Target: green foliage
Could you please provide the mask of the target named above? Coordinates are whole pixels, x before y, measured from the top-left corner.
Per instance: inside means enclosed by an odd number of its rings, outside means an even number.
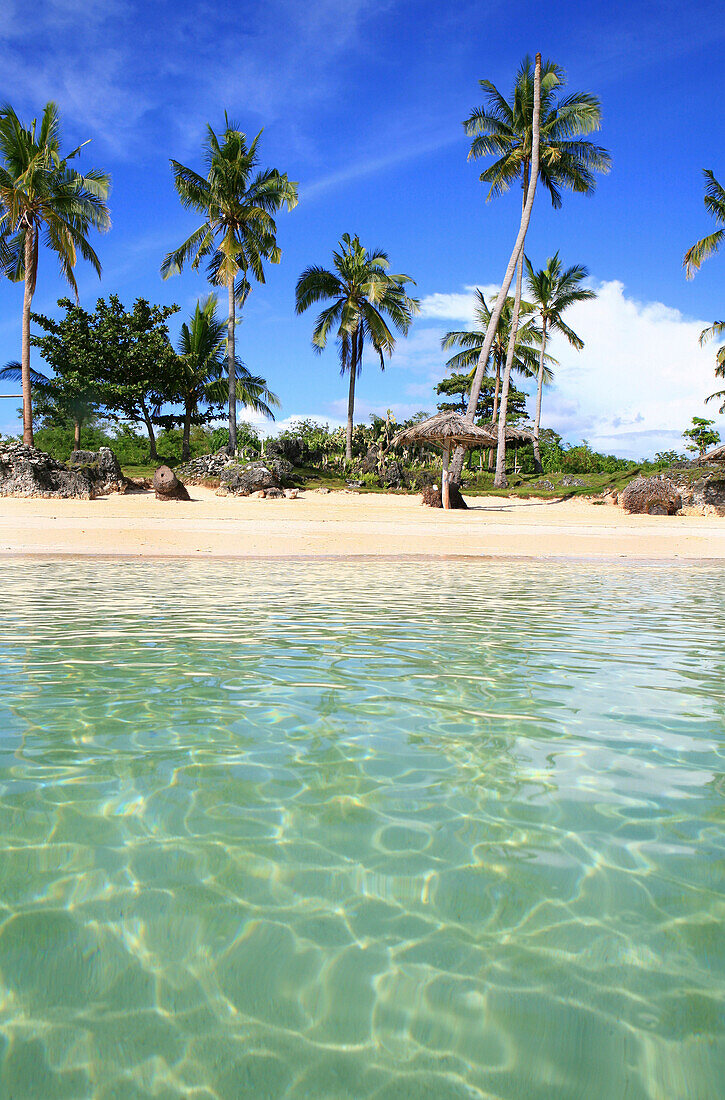
[[[454,411],[465,415],[468,405],[468,399],[471,386],[471,377],[467,374],[454,373],[437,384],[434,391],[440,395],[459,398],[455,401],[441,402],[436,406],[441,412]],[[476,408],[476,419],[477,423],[490,422],[493,417],[495,394],[495,380],[490,377],[484,377]],[[528,395],[510,385],[507,412],[507,421],[512,422],[527,418],[526,399]]]
[[[693,417],[691,426],[682,433],[684,439],[689,441],[686,445],[686,451],[702,455],[711,447],[720,442],[720,433],[713,429],[714,421],[699,417]]]

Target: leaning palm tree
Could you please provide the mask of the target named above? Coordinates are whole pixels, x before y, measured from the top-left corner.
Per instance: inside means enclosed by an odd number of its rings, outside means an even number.
[[[505,431],[507,398],[517,330],[523,271],[523,253],[538,179],[549,193],[554,207],[560,207],[563,188],[590,194],[595,185],[595,171],[607,172],[611,163],[609,152],[582,137],[599,129],[601,122],[600,100],[588,93],[559,94],[566,80],[563,70],[550,60],[543,64],[537,54],[535,66],[526,56],[517,74],[512,95],[509,100],[488,80],[479,82],[486,95],[485,105],[475,109],[464,123],[465,132],[473,138],[468,159],[495,156],[495,162],[481,174],[480,179],[489,184],[488,200],[508,190],[515,181],[522,185],[522,212],[519,231],[502,285],[499,304],[502,309],[516,268],[516,283],[509,349],[503,378],[499,420],[499,443],[495,485],[505,487]],[[467,416],[473,418],[488,357],[498,321],[498,306],[493,313],[487,335],[474,377]]]
[[[312,341],[314,349],[320,353],[325,347],[328,337],[333,331],[338,341],[342,374],[349,373],[349,383],[346,444],[346,459],[352,459],[352,441],[356,379],[361,374],[364,344],[368,340],[379,357],[382,370],[385,365],[385,355],[391,356],[396,341],[385,317],[390,319],[394,328],[406,335],[420,302],[406,295],[405,284],[414,282],[407,274],[390,274],[388,255],[380,249],[369,251],[362,246],[358,237],[343,234],[338,250],[333,253],[334,272],[319,266],[310,266],[301,274],[296,287],[296,310],[299,315],[313,304],[331,299],[332,303],[320,312],[314,327]]]
[[[180,272],[188,259],[195,269],[206,259],[208,279],[214,284],[227,287],[228,296],[227,352],[230,452],[234,454],[237,444],[236,406],[237,402],[235,335],[235,309],[245,302],[251,286],[250,279],[265,283],[264,262],[278,263],[282,257],[276,238],[276,225],[272,215],[286,205],[290,210],[297,204],[297,184],[275,169],[258,170],[258,147],[261,131],[248,146],[246,137],[225,115],[225,129],[220,138],[209,125],[204,149],[207,172],[206,177],[171,159],[175,186],[183,206],[202,215],[203,222],[184,243],[165,257],[160,270],[164,278]]]
[[[442,340],[442,347],[446,350],[457,346],[463,349],[446,361],[446,366],[453,371],[468,371],[472,382],[493,310],[481,291],[477,289],[473,329],[448,332]],[[521,302],[521,314],[526,320],[518,327],[512,369],[527,378],[535,377],[538,371],[542,333],[532,316],[534,306],[528,302]],[[492,366],[495,380],[492,423],[496,423],[498,414],[501,377],[506,361],[514,303],[514,299],[509,295],[501,312],[484,373],[484,377]],[[548,383],[554,379],[548,364],[555,362],[549,354],[543,354],[544,380]],[[493,451],[489,449],[488,464],[490,469]]]
[[[721,338],[725,333],[725,321],[717,321],[703,330],[700,335],[699,339],[699,343],[702,347],[711,340]],[[718,349],[716,355],[715,376],[718,378],[725,378],[725,344]],[[725,409],[725,390],[721,390],[713,393],[705,399],[705,403],[715,399],[723,399],[723,404],[720,409],[721,414]]]
[[[714,218],[717,225],[723,226],[695,243],[685,254],[683,261],[686,271],[687,278],[692,278],[704,260],[717,251],[725,239],[725,188],[720,184],[711,170],[704,170],[703,174],[705,178],[705,192],[704,203],[707,210]]]
[[[63,157],[60,152],[60,119],[56,103],[48,102],[38,128],[36,119],[28,127],[22,124],[11,106],[0,106],[0,260],[5,273],[12,281],[24,281],[21,354],[23,406],[23,441],[32,447],[33,437],[30,359],[30,313],[37,280],[40,240],[56,254],[62,275],[78,296],[74,271],[78,253],[91,264],[100,276],[102,266],[87,238],[90,229],[107,230],[110,226],[110,216],[106,201],[110,188],[110,176],[93,168],[83,175],[69,165],[84,146],[79,146]]]
[[[585,343],[563,320],[563,313],[575,303],[596,298],[596,292],[580,286],[588,276],[587,268],[579,264],[562,271],[558,250],[553,257],[549,257],[544,268],[535,272],[528,258],[524,256],[527,272],[528,291],[535,312],[541,321],[541,337],[537,378],[537,396],[533,444],[535,471],[541,474],[542,468],[540,453],[540,428],[542,397],[544,378],[544,360],[548,335],[556,331],[564,336],[570,345],[581,351]]]
[[[200,405],[207,405],[211,410],[224,404],[228,394],[224,374],[226,359],[226,322],[216,317],[217,297],[211,293],[202,303],[198,303],[189,323],[182,323],[177,349],[179,370],[178,395],[183,405],[182,461],[190,457],[190,424],[201,421]],[[235,364],[236,386],[236,401],[273,420],[273,408],[280,405],[279,398],[269,390],[264,379],[251,374],[245,365],[236,357]],[[208,412],[204,418],[209,420],[214,412]]]

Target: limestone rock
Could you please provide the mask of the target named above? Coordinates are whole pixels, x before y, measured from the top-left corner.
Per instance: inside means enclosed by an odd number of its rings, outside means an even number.
[[[90,451],[80,450],[72,452],[68,461],[68,468],[73,469],[80,469],[86,472],[93,486],[94,491],[98,496],[116,492],[124,494],[129,486],[129,481],[124,477],[119,463],[113,451],[107,447],[102,447],[97,451]]]
[[[263,462],[257,461],[241,464],[235,463],[224,468],[221,475],[220,484],[230,492],[236,495],[250,495],[262,489],[266,490],[272,488],[282,489],[284,481],[288,479],[292,472],[292,466],[286,459],[274,458]]]
[[[674,515],[682,506],[682,498],[678,488],[670,479],[659,477],[640,477],[629,483],[620,496],[620,502],[627,513],[658,515]]]
[[[228,455],[227,450],[223,448],[216,453],[204,455],[187,461],[176,468],[177,476],[186,484],[198,484],[221,477],[224,470],[228,467],[236,464],[236,460]]]
[[[153,485],[157,500],[174,500],[187,501],[191,499],[185,486],[168,466],[162,465],[154,472]]]
[[[91,499],[95,496],[93,483],[85,469],[68,469],[65,464],[54,459],[48,454],[18,441],[0,442],[0,496],[51,497]]]
[[[286,489],[284,492],[284,496],[288,499],[297,499],[299,494],[298,489],[294,488],[290,489]]]
[[[267,499],[284,499],[285,495],[285,491],[283,489],[279,488],[273,486],[265,491]]]

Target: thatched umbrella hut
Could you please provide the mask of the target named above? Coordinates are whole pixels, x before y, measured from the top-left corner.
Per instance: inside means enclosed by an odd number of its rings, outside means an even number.
[[[417,423],[397,433],[391,441],[391,447],[398,444],[427,443],[443,449],[443,467],[441,485],[442,505],[444,509],[450,509],[450,490],[448,469],[451,449],[458,446],[469,447],[487,447],[495,445],[496,438],[490,429],[480,427],[467,421],[462,414],[455,412],[444,412]]]
[[[725,462],[725,444],[720,444],[720,445],[711,450],[701,457],[703,461],[714,462]]]

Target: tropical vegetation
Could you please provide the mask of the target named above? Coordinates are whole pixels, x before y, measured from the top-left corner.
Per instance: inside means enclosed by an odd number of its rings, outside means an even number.
[[[207,276],[212,284],[226,287],[228,296],[227,349],[229,448],[234,454],[237,444],[237,403],[235,326],[237,305],[244,306],[251,289],[251,280],[265,283],[264,262],[280,263],[281,251],[277,243],[277,229],[273,215],[284,206],[291,210],[297,203],[297,184],[276,169],[260,169],[258,148],[262,131],[248,144],[245,134],[225,115],[225,129],[220,138],[209,125],[203,153],[208,173],[204,176],[175,160],[171,161],[175,187],[183,206],[202,216],[203,221],[180,246],[167,254],[160,269],[164,278],[180,272],[188,260],[196,270],[205,259]]]
[[[394,328],[405,335],[419,306],[418,300],[408,296],[404,286],[414,282],[409,275],[389,273],[389,256],[380,249],[366,250],[359,238],[344,234],[333,254],[333,271],[320,266],[312,266],[305,269],[298,279],[296,287],[296,310],[299,315],[315,303],[329,302],[317,317],[313,330],[312,345],[319,353],[326,347],[328,338],[332,334],[337,342],[341,375],[349,374],[346,457],[351,460],[355,391],[355,383],[362,370],[364,345],[369,343],[379,359],[382,370],[385,366],[385,355],[392,355],[395,345]]]

